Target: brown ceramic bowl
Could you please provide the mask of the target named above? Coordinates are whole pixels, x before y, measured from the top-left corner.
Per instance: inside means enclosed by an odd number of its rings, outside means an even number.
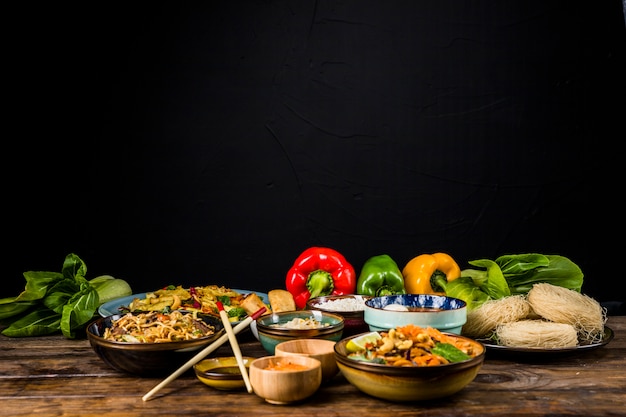
[[[434,366],[395,366],[357,360],[348,357],[349,353],[347,346],[348,342],[359,335],[348,337],[336,343],[335,348],[336,361],[341,372],[348,381],[361,391],[369,395],[389,401],[402,402],[428,400],[449,396],[461,390],[474,380],[484,361],[485,355],[485,346],[475,340],[451,333],[443,333],[449,336],[466,341],[472,344],[477,355],[464,361]]]
[[[307,300],[306,308],[312,310],[319,310],[329,312],[334,314],[341,315],[344,319],[344,331],[343,336],[345,337],[361,333],[369,330],[369,326],[364,319],[364,302],[372,297],[371,296],[363,295],[350,294],[348,295],[341,295],[321,296]]]
[[[332,379],[339,371],[335,358],[334,349],[335,341],[322,339],[298,339],[280,343],[275,346],[275,356],[303,356],[315,358],[321,362],[322,368],[322,382],[326,382]]]
[[[220,318],[208,315],[201,317],[204,322],[214,327],[216,331],[211,335],[193,340],[155,343],[143,343],[121,342],[107,340],[103,337],[105,329],[112,326],[113,321],[124,315],[118,314],[100,318],[91,323],[86,330],[88,340],[96,353],[107,365],[116,370],[140,376],[151,377],[168,375],[175,371],[183,365],[203,348],[223,335],[224,329]]]
[[[288,404],[302,401],[311,396],[318,390],[321,384],[322,376],[321,364],[319,360],[304,356],[266,356],[253,361],[250,366],[250,381],[255,394],[271,404]]]

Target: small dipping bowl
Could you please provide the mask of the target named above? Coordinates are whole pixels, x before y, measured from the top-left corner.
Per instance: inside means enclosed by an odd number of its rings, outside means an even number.
[[[245,382],[242,375],[236,357],[217,357],[202,360],[194,365],[194,372],[199,380],[208,386],[221,390],[239,390],[245,388]],[[250,363],[256,358],[248,357],[243,357],[244,364],[249,371]]]
[[[302,401],[311,396],[318,390],[321,384],[322,376],[321,364],[319,360],[304,356],[266,356],[254,360],[250,366],[250,381],[255,394],[270,404],[289,404]]]
[[[314,358],[321,362],[322,370],[322,383],[326,382],[332,379],[339,371],[335,356],[334,348],[336,341],[321,339],[297,339],[280,343],[275,346],[275,352],[276,356],[304,356]]]

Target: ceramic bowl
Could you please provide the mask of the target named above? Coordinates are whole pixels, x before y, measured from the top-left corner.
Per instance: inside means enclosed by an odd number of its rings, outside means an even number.
[[[485,353],[485,346],[474,340],[456,334],[444,332],[444,334],[465,340],[472,344],[477,355],[465,361],[433,366],[393,366],[360,361],[348,358],[348,351],[346,347],[348,341],[358,335],[346,338],[336,343],[335,348],[335,353],[338,366],[341,373],[351,384],[366,394],[388,401],[402,402],[428,400],[449,396],[461,390],[474,380],[484,361]]]
[[[275,356],[303,356],[315,358],[321,362],[322,370],[322,383],[329,381],[336,376],[339,370],[335,358],[334,349],[335,341],[322,339],[298,339],[280,343],[275,346]]]
[[[370,328],[364,320],[364,302],[372,297],[371,296],[363,295],[351,294],[347,295],[321,296],[307,300],[306,308],[312,310],[319,310],[329,312],[334,314],[341,315],[344,319],[344,329],[343,336],[345,337],[361,333],[366,331]]]
[[[296,339],[323,339],[337,341],[341,339],[343,335],[344,321],[343,317],[335,314],[317,310],[299,310],[294,311],[274,313],[261,317],[256,320],[256,330],[258,334],[259,340],[266,351],[271,355],[275,355],[275,346],[280,343]],[[319,327],[314,327],[301,326],[301,328],[285,327],[297,321],[304,321],[315,324]]]
[[[177,370],[202,349],[223,335],[224,329],[220,318],[212,316],[202,316],[203,321],[215,329],[212,335],[196,339],[185,341],[150,343],[143,343],[121,342],[106,340],[103,336],[106,328],[110,328],[113,322],[124,315],[119,314],[100,318],[89,324],[86,330],[87,336],[91,346],[95,352],[107,365],[116,370],[140,376],[151,377],[168,375]]]
[[[193,366],[195,374],[200,381],[209,386],[221,390],[239,390],[245,388],[245,383],[238,364],[236,357],[232,356],[230,357],[218,357],[201,360]],[[244,364],[248,370],[251,362],[256,358],[243,356]]]
[[[364,319],[368,325],[370,331],[380,331],[408,324],[413,324],[423,327],[432,327],[442,331],[460,334],[461,330],[467,319],[466,301],[446,296],[429,294],[404,294],[375,297],[365,302]]]
[[[301,356],[266,356],[253,361],[250,366],[250,381],[255,394],[271,404],[288,404],[302,401],[314,394],[320,387],[322,379],[322,370],[320,361],[311,357]]]

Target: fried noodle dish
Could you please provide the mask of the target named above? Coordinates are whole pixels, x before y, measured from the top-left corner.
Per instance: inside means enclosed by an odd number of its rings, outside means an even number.
[[[219,312],[217,306],[218,301],[222,302],[225,310],[228,313],[230,321],[240,321],[248,315],[241,306],[245,296],[238,292],[224,286],[213,285],[192,287],[188,289],[178,286],[171,285],[153,292],[147,292],[145,298],[135,298],[125,310],[130,312],[161,311],[179,310],[188,311],[219,316]]]
[[[182,341],[201,338],[215,334],[215,327],[205,322],[192,313],[185,313],[178,311],[173,311],[168,314],[153,311],[151,312],[134,314],[128,313],[113,322],[111,327],[105,329],[103,338],[110,341],[136,343],[156,343]]]

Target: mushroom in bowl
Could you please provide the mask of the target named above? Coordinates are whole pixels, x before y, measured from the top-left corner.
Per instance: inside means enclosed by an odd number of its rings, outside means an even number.
[[[369,326],[370,331],[380,331],[408,324],[414,324],[424,327],[429,326],[444,331],[460,334],[462,327],[467,322],[467,305],[465,301],[456,298],[431,294],[404,294],[375,297],[365,301],[364,320]]]
[[[474,380],[484,361],[485,347],[478,341],[459,335],[440,331],[431,327],[423,328],[413,325],[406,325],[380,332],[369,332],[343,339],[335,344],[335,355],[339,369],[346,379],[358,389],[369,395],[390,401],[414,401],[427,400],[445,397],[458,392]]]
[[[219,318],[209,315],[199,315],[177,311],[167,312],[150,312],[113,315],[97,319],[87,327],[87,337],[96,354],[108,365],[116,370],[140,376],[152,377],[166,375],[176,370],[190,359],[201,349],[219,338],[224,332],[223,324]]]

